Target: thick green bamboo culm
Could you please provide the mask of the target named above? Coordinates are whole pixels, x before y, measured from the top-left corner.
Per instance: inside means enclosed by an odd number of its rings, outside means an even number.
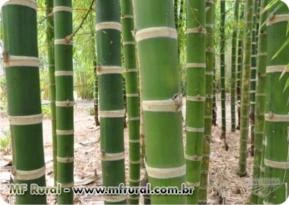
[[[186,120],[185,124],[186,128],[186,147],[185,151],[186,167],[186,184],[194,189],[193,194],[187,197],[187,204],[197,204],[198,200],[198,193],[200,184],[202,159],[203,153],[202,145],[204,140],[204,120],[206,96],[205,91],[205,72],[206,66],[205,47],[206,49],[205,38],[206,29],[205,26],[205,1],[201,0],[186,0],[186,23],[187,27],[186,32],[186,42],[187,60],[185,68],[186,68]]]
[[[55,99],[56,95],[55,80],[55,74],[54,49],[54,31],[53,10],[53,0],[47,0],[45,1],[46,5],[46,10],[47,22],[46,35],[47,41],[48,59],[49,76],[50,86],[50,107],[51,111],[52,131],[52,138],[53,160],[53,167],[54,179],[54,183],[56,186],[57,176],[56,178],[57,172],[57,163],[56,159],[57,153],[57,146],[56,125],[56,112]]]
[[[253,4],[253,0],[246,0],[245,7],[246,15],[245,20],[246,22],[244,40],[244,56],[243,63],[242,74],[241,107],[240,142],[239,168],[238,173],[239,176],[245,176],[247,173],[246,169],[247,165],[247,145],[249,130],[249,115],[250,93],[249,95],[250,87],[250,81],[251,59],[251,50],[252,36]]]
[[[55,67],[56,97],[56,123],[57,145],[57,183],[62,186],[62,191],[67,190],[67,192],[63,192],[59,195],[57,200],[59,204],[73,204],[73,194],[72,190],[73,182],[74,152],[74,134],[73,107],[74,103],[73,92],[73,70],[72,51],[73,49],[71,36],[72,32],[72,1],[70,0],[62,1],[64,0],[54,0],[54,7],[53,11],[54,15],[54,33],[55,41],[54,39]]]
[[[243,46],[244,29],[245,28],[241,27],[243,21],[244,15],[244,2],[242,1],[240,1],[240,9],[239,14],[240,12],[238,23],[238,49],[237,68],[237,109],[238,118],[237,125],[237,129],[240,129],[240,121],[241,121],[240,117],[240,113],[241,95],[242,78],[242,74],[243,56],[243,52],[244,44]]]
[[[97,70],[98,76],[99,108],[101,143],[101,150],[102,154],[101,158],[102,162],[103,186],[117,186],[121,184],[125,184],[124,149],[124,115],[125,117],[123,90],[123,82],[121,62],[121,27],[120,18],[121,14],[120,1],[110,0],[96,0],[96,38],[98,62]],[[122,204],[126,203],[126,196],[117,196],[111,197],[107,196],[105,199],[105,204]]]
[[[140,112],[139,107],[140,103],[138,81],[138,73],[136,61],[136,55],[135,42],[133,34],[134,28],[133,12],[132,7],[132,0],[121,0],[121,13],[122,21],[123,43],[124,66],[126,70],[125,76],[126,82],[126,92],[127,108],[128,122],[129,144],[129,186],[135,187],[139,186],[140,180],[140,161],[141,163],[140,154]],[[139,204],[139,196],[130,196],[128,203],[131,204]]]
[[[224,0],[220,0],[220,13],[221,17],[220,30],[220,69],[221,93],[221,125],[222,129],[221,138],[225,139],[226,137],[226,97],[225,80],[226,71],[225,73],[226,62],[225,60],[226,42],[225,26],[226,14],[226,1]]]
[[[289,178],[288,167],[289,169],[288,154],[288,144],[289,108],[288,100],[289,96],[288,81],[289,77],[288,66],[289,45],[285,45],[283,50],[279,51],[280,49],[288,39],[288,19],[289,11],[287,6],[283,2],[279,1],[268,11],[267,30],[267,56],[266,79],[266,94],[265,117],[265,152],[264,156],[265,174],[264,178],[271,179],[265,187],[268,191],[263,202],[265,204],[282,204],[287,198],[289,193],[288,188]]]
[[[262,144],[264,136],[264,126],[265,120],[264,122],[265,100],[265,94],[266,72],[266,60],[267,56],[266,54],[267,50],[266,45],[267,47],[267,40],[266,25],[265,23],[267,15],[264,11],[260,17],[259,25],[260,23],[260,28],[258,36],[259,36],[258,44],[257,67],[257,80],[256,95],[255,124],[255,128],[254,133],[255,131],[254,144],[254,157],[253,180],[253,184],[251,196],[251,203],[256,204],[260,204],[259,197],[262,190],[260,192],[256,188],[260,187],[260,183],[261,175],[260,171],[262,152]],[[265,9],[266,0],[261,0],[261,10]]]
[[[203,154],[201,168],[201,180],[199,193],[198,198],[198,204],[205,204],[207,200],[207,190],[209,163],[210,145],[212,130],[212,112],[214,96],[213,88],[215,69],[215,58],[214,37],[215,15],[215,1],[207,0],[206,3],[206,44],[206,70],[205,74],[206,78],[205,87],[206,100],[205,105],[205,129],[203,145]]]
[[[180,74],[178,68],[178,49],[177,32],[175,27],[174,4],[174,0],[133,0],[134,8],[136,31],[137,53],[140,67],[141,83],[141,94],[144,124],[145,141],[146,167],[150,184],[154,187],[159,186],[176,186],[180,188],[185,179],[185,175],[186,171],[182,141],[182,125],[181,102],[182,101],[180,83]],[[151,204],[185,204],[185,196],[177,195],[151,195]]]
[[[237,48],[238,50],[237,45],[238,41],[237,37],[238,33],[238,29],[239,11],[239,2],[238,0],[235,2],[234,15],[235,24],[233,28],[232,41],[232,51],[231,58],[232,56],[231,63],[231,128],[232,132],[234,132],[236,128],[236,86],[236,82],[237,62]]]
[[[30,194],[30,184],[36,184],[40,186],[45,186],[45,168],[43,144],[42,129],[42,120],[40,91],[39,66],[37,36],[37,6],[35,1],[7,1],[3,4],[2,11],[2,16],[4,32],[4,47],[5,51],[3,56],[7,87],[8,110],[10,129],[13,146],[12,145],[13,159],[13,167],[14,183],[17,184],[27,186],[28,190],[24,195],[17,195],[15,198],[15,204],[46,204],[46,196],[38,196]]]

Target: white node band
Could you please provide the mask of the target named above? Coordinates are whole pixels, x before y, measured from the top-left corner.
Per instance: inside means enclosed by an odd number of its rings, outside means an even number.
[[[7,117],[9,118],[10,125],[28,125],[41,124],[43,119],[43,115],[41,114],[37,114],[35,115],[18,116],[11,116]]]
[[[191,187],[199,187],[200,186],[200,182],[189,182],[187,181],[185,182],[186,186]]]
[[[205,34],[206,33],[206,29],[202,27],[197,27],[193,28],[187,28],[186,33],[187,34]]]
[[[55,39],[54,42],[55,45],[73,45],[73,43],[72,39],[65,38],[63,39]]]
[[[97,73],[98,75],[113,74],[120,74],[124,71],[123,70],[121,66],[109,66],[101,65],[103,66],[98,66],[97,69]]]
[[[69,183],[65,183],[57,182],[57,184],[60,184],[61,188],[70,188],[74,187],[74,182]]]
[[[282,169],[289,169],[289,162],[287,161],[282,162],[278,161],[268,160],[270,159],[264,159],[264,162],[265,166],[273,168]]]
[[[276,23],[285,22],[289,20],[289,15],[287,14],[278,14],[280,15],[275,15],[268,19],[267,22],[267,26],[269,26]]]
[[[185,66],[186,69],[193,68],[206,68],[206,63],[187,63]]]
[[[205,129],[203,128],[199,128],[187,127],[184,129],[188,132],[199,133],[204,133]]]
[[[59,135],[74,135],[74,130],[56,130],[56,134]]]
[[[135,97],[139,97],[139,94],[137,93],[133,93],[135,94],[126,94],[126,97],[131,98]]]
[[[177,112],[181,111],[182,106],[182,102],[181,98],[176,98],[176,99],[158,100],[144,100],[142,103],[142,105],[143,111],[156,112]]]
[[[57,156],[57,162],[62,163],[73,163],[74,161],[74,157],[61,157]]]
[[[160,38],[166,38],[177,39],[177,32],[175,28],[167,27],[150,27],[152,28],[147,28],[140,30],[136,32],[136,36],[135,37],[137,42],[138,42],[149,39]]]
[[[186,99],[187,101],[196,102],[205,102],[206,101],[206,97],[202,96],[187,96]]]
[[[107,30],[114,30],[121,31],[121,24],[118,22],[99,22],[101,23],[97,23],[95,27],[96,31]]]
[[[17,170],[16,168],[15,173],[15,177],[17,180],[21,180],[25,181],[38,179],[44,176],[45,176],[45,167],[45,166],[38,169],[26,171],[22,170]]]
[[[40,64],[39,58],[38,57],[22,56],[16,56],[10,55],[12,56],[8,56],[8,62],[4,62],[4,67],[8,68],[11,67],[36,67],[38,68]]]
[[[289,72],[289,70],[288,65],[275,65],[271,66],[267,66],[266,69],[266,73],[278,73]]]
[[[265,116],[265,121],[272,122],[289,122],[289,115],[285,115],[272,113],[266,113]]]
[[[101,157],[101,160],[104,161],[115,161],[124,160],[124,152],[119,152],[121,153],[103,153]]]
[[[72,101],[66,100],[68,101],[56,101],[56,103],[55,103],[57,107],[72,107],[76,104],[74,103],[76,102]]]
[[[68,12],[72,13],[72,8],[71,7],[63,6],[55,6],[53,9],[53,13],[60,12]]]
[[[55,71],[55,76],[58,77],[69,76],[73,76],[73,71]]]
[[[125,116],[125,110],[123,109],[124,110],[119,110],[103,111],[99,111],[99,117],[102,118],[121,118]]]
[[[185,154],[185,159],[191,161],[201,161],[203,157],[202,156],[192,155]]]
[[[179,167],[165,168],[159,168],[151,167],[146,164],[146,168],[148,176],[153,178],[162,179],[175,178],[184,176],[186,172],[186,167],[187,166],[183,165]]]
[[[3,4],[2,4],[3,6],[10,5],[16,5],[23,6],[31,8],[35,10],[37,10],[37,6],[36,1],[32,0],[4,0]]]

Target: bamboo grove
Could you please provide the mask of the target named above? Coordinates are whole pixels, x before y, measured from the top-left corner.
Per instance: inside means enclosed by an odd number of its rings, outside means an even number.
[[[80,30],[84,30],[83,25],[88,21],[89,51],[89,68],[93,76],[92,96],[94,115],[94,126],[99,128],[99,154],[94,156],[101,163],[100,182],[105,188],[122,186],[154,190],[159,187],[171,187],[192,192],[172,194],[112,194],[100,196],[104,204],[143,204],[210,204],[212,158],[212,143],[220,140],[219,146],[229,153],[232,137],[237,138],[238,146],[234,175],[242,180],[249,176],[251,181],[246,200],[248,204],[279,204],[285,201],[289,194],[288,186],[289,152],[289,79],[288,68],[289,60],[288,7],[280,0],[98,0],[85,1],[84,17],[77,26],[75,22],[76,0],[6,0],[2,2],[1,15],[4,48],[3,59],[7,91],[7,114],[10,125],[12,156],[11,182],[18,186],[35,184],[45,187],[47,179],[44,142],[41,86],[40,69],[45,63],[49,77],[49,104],[51,112],[51,136],[54,186],[61,191],[55,198],[57,204],[74,204],[77,197],[73,192],[75,187],[76,153],[75,142],[77,138],[75,113],[78,101],[75,97],[75,69],[77,62],[75,43]],[[26,194],[14,196],[15,204],[47,204],[50,199],[44,195]],[[45,61],[39,49],[38,23],[45,22]],[[39,5],[44,6],[45,19],[40,21],[38,17]],[[248,161],[252,158],[252,170]]]

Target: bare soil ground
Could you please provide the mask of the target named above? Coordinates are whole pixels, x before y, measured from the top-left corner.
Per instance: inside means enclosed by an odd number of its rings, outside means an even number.
[[[237,175],[239,148],[239,131],[232,133],[228,131],[227,138],[227,142],[229,146],[229,150],[225,151],[223,140],[220,139],[221,131],[219,127],[214,127],[212,136],[211,147],[208,197],[209,195],[209,204],[245,204],[249,196],[252,172],[252,157],[248,156],[248,176],[241,178]],[[99,128],[94,125],[94,117],[89,114],[90,110],[93,106],[93,102],[80,102],[76,104],[75,113],[75,179],[76,185],[90,186],[101,185],[101,171],[99,141]],[[0,204],[11,203],[11,199],[5,189],[10,180],[11,162],[11,150],[8,148],[0,151],[0,188]],[[53,185],[52,149],[51,136],[51,124],[50,119],[46,118],[43,123],[46,170],[46,179],[49,186]],[[75,199],[75,204],[103,204],[103,198],[96,196],[77,196]],[[6,113],[0,113],[0,139],[9,129],[9,125]],[[128,148],[127,133],[125,129],[125,137],[126,157]],[[220,125],[220,108],[218,105],[218,125]],[[55,203],[55,199],[50,197],[47,201],[51,204]],[[227,113],[231,112],[228,104],[227,109]],[[128,165],[126,160],[126,171],[128,171]],[[227,128],[230,128],[229,120],[228,121]],[[230,115],[226,117],[230,120]]]

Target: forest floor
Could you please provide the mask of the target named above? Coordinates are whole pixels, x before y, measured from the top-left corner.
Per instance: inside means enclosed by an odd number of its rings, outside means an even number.
[[[252,182],[252,169],[253,159],[249,154],[249,144],[248,147],[248,176],[241,178],[237,175],[239,152],[239,131],[232,133],[228,131],[227,136],[227,142],[229,147],[228,151],[225,150],[223,140],[220,139],[222,129],[218,126],[213,128],[210,160],[208,200],[208,204],[245,204],[248,199]],[[75,186],[92,186],[101,185],[101,171],[100,150],[99,136],[100,138],[99,128],[94,125],[94,117],[89,114],[93,106],[93,102],[81,101],[76,104],[75,111]],[[11,162],[11,152],[10,148],[0,150],[0,204],[10,204],[9,191],[6,187],[10,180]],[[45,118],[43,122],[44,140],[46,171],[46,179],[49,186],[53,185],[52,149],[51,132],[51,122],[49,118]],[[75,204],[90,204],[90,202],[94,204],[103,204],[103,198],[96,196],[75,196]],[[0,138],[5,136],[5,133],[9,133],[9,125],[7,116],[3,111],[0,115]],[[127,159],[128,144],[127,129],[125,129],[125,142],[126,158]],[[227,127],[230,131],[230,116],[227,116]],[[49,196],[48,201],[51,204],[55,203],[55,199]],[[220,108],[218,105],[218,125],[220,125]],[[227,103],[227,114],[230,114],[230,110],[229,103]],[[126,174],[128,171],[128,165],[126,160]]]

